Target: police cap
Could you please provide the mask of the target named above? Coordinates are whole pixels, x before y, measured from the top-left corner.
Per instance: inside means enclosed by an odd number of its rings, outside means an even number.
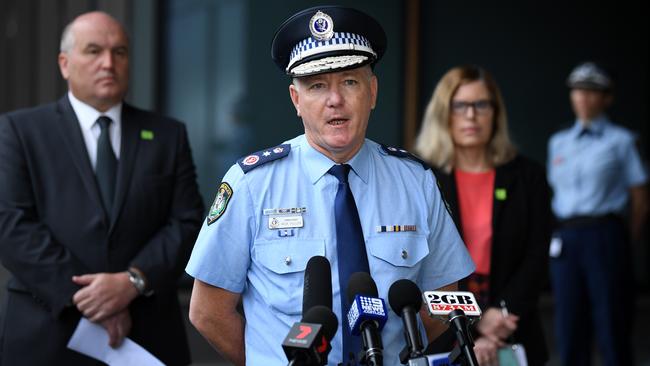
[[[271,44],[271,55],[273,60],[279,68],[289,76],[296,77],[325,73],[360,67],[368,64],[373,65],[382,58],[386,47],[386,35],[380,24],[370,16],[356,9],[338,6],[319,6],[300,11],[289,18],[278,28]]]
[[[567,86],[572,89],[585,89],[605,91],[611,90],[612,86],[612,81],[610,75],[599,65],[593,62],[585,62],[575,67],[570,74],[567,80]]]

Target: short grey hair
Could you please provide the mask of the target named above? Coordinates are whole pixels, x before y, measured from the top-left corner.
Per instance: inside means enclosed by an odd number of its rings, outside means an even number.
[[[74,21],[67,24],[62,33],[60,44],[60,52],[65,53],[69,52],[74,46],[74,41],[75,43],[73,28]]]

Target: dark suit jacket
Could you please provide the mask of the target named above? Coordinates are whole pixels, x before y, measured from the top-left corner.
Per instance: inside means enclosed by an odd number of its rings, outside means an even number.
[[[548,355],[541,325],[538,309],[538,299],[547,273],[548,251],[552,227],[552,217],[550,205],[550,192],[543,167],[524,157],[519,156],[509,162],[496,168],[495,181],[495,189],[504,188],[507,194],[505,200],[494,199],[492,226],[493,232],[490,279],[489,306],[500,307],[500,301],[505,300],[509,311],[520,316],[518,329],[514,334],[514,341],[524,343],[531,365],[542,364],[548,360]],[[434,169],[444,195],[450,206],[453,218],[462,236],[462,230],[455,178],[453,172],[450,174]]]
[[[187,261],[202,220],[203,208],[196,182],[195,172],[184,124],[124,104],[122,114],[122,135],[114,207],[109,216],[104,213],[99,192],[77,119],[66,95],[56,103],[0,115],[0,259],[13,276],[9,281],[0,327],[0,365],[74,365],[97,364],[84,356],[65,348],[81,315],[71,303],[72,296],[80,288],[71,281],[71,276],[89,273],[125,271],[130,265],[142,269],[155,294],[149,297],[137,297],[129,307],[133,323],[129,337],[143,346],[168,365],[188,364],[190,359],[175,284]],[[153,139],[142,139],[142,130],[153,132]]]

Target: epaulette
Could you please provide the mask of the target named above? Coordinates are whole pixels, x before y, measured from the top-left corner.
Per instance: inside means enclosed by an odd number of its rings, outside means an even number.
[[[245,174],[246,173],[255,168],[272,161],[288,156],[291,149],[291,144],[283,144],[278,146],[258,151],[243,158],[237,161],[237,162]]]
[[[402,158],[406,158],[412,160],[421,164],[425,170],[431,169],[429,165],[424,161],[418,157],[404,149],[394,147],[380,144],[382,149],[386,154]]]

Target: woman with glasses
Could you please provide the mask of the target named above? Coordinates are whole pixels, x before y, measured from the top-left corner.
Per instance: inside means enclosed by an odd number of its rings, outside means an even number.
[[[449,70],[439,82],[427,107],[421,130],[416,142],[416,152],[432,165],[457,226],[476,265],[476,271],[461,283],[461,288],[474,293],[483,311],[482,319],[475,326],[475,352],[480,365],[498,365],[498,349],[514,342],[523,344],[530,365],[543,365],[548,357],[538,311],[538,298],[545,279],[552,220],[548,187],[542,166],[518,154],[508,135],[506,112],[501,94],[493,77],[484,69],[474,66],[461,66]]]

